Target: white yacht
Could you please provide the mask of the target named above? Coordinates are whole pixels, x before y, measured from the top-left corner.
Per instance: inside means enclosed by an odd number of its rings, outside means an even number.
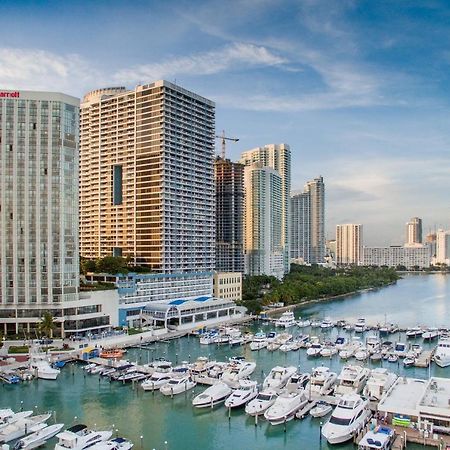
[[[33,433],[48,426],[44,422],[50,418],[52,414],[48,413],[47,414],[43,414],[29,417],[21,419],[13,423],[9,424],[0,430],[0,443],[4,442],[5,443],[21,438],[28,433]]]
[[[322,434],[329,444],[339,444],[350,440],[358,433],[362,430],[370,418],[371,414],[367,400],[362,399],[358,394],[347,394],[340,399],[330,418],[325,424],[322,429]]]
[[[358,394],[362,391],[365,384],[370,374],[370,369],[356,365],[347,365],[343,367],[343,368],[337,379],[337,385],[335,389],[335,395],[340,396],[353,393]]]
[[[450,365],[450,338],[441,338],[438,342],[434,355],[434,362],[439,366],[443,368]]]
[[[171,373],[164,373],[154,372],[151,376],[151,377],[141,383],[141,387],[146,391],[151,391],[158,390],[165,384],[169,382],[172,377]]]
[[[256,362],[249,362],[244,360],[230,364],[230,365],[223,373],[221,377],[222,381],[229,385],[231,387],[236,387],[239,385],[239,381],[249,377],[255,370],[256,366]]]
[[[250,343],[250,348],[253,352],[254,351],[260,350],[268,346],[267,338],[266,334],[262,332],[257,332],[254,336],[251,342]]]
[[[32,415],[33,411],[32,410],[17,412],[19,413],[15,413],[10,409],[3,409],[1,410],[0,411],[0,430],[7,426],[7,425],[12,424],[22,419],[24,419]]]
[[[339,351],[343,349],[348,343],[347,339],[346,338],[342,336],[338,336],[336,339],[334,344],[336,349]]]
[[[286,390],[290,392],[296,391],[301,389],[305,389],[310,379],[310,374],[308,373],[294,373],[289,379],[285,387]]]
[[[369,356],[369,352],[367,348],[363,346],[362,346],[355,352],[354,356],[356,360],[361,361],[366,361]]]
[[[386,427],[377,426],[375,429],[367,431],[367,432],[360,441],[358,445],[358,450],[390,450],[392,446],[395,439],[395,434],[393,429]]]
[[[381,351],[381,342],[377,335],[370,335],[366,337],[366,347],[370,355],[371,354],[377,353]]]
[[[215,343],[215,341],[218,335],[218,332],[216,331],[212,332],[204,333],[200,336],[199,343],[202,345],[209,345]]]
[[[195,387],[197,383],[189,375],[185,375],[185,376],[177,378],[171,378],[168,383],[161,386],[160,391],[163,395],[168,396],[179,394],[187,391]]]
[[[320,356],[325,357],[331,358],[333,355],[337,354],[338,351],[334,345],[335,344],[324,344],[320,352]]]
[[[241,380],[239,383],[239,387],[231,393],[231,394],[225,401],[225,408],[234,408],[242,406],[246,404],[250,401],[254,399],[258,394],[257,385],[257,381],[245,380]]]
[[[274,390],[268,389],[260,392],[255,399],[251,400],[245,407],[245,412],[251,416],[259,415],[264,413],[267,409],[273,405],[278,395]]]
[[[37,448],[43,445],[50,439],[60,432],[64,425],[63,423],[48,426],[25,437],[16,442],[12,450],[29,450]]]
[[[354,329],[354,331],[357,333],[361,333],[365,331],[366,331],[367,327],[366,325],[366,321],[364,318],[360,318],[360,320],[359,318],[355,324]]]
[[[435,339],[439,336],[439,330],[436,328],[428,328],[422,335],[423,340],[426,341],[431,341]]]
[[[56,435],[58,442],[55,446],[55,450],[82,450],[88,448],[92,448],[95,444],[106,441],[112,437],[112,431],[99,431],[89,430],[84,424],[79,424],[73,426],[62,432]]]
[[[391,387],[398,377],[395,373],[390,372],[385,368],[377,368],[372,370],[363,391],[363,395],[368,398],[372,401],[379,401],[384,393]]]
[[[311,325],[311,321],[307,319],[301,320],[301,318],[298,319],[296,323],[298,327],[303,328],[309,327]]]
[[[57,378],[60,373],[59,369],[51,367],[47,355],[44,353],[33,351],[30,355],[29,366],[35,375],[37,377],[41,379],[54,380]]]
[[[269,421],[273,425],[278,425],[289,421],[295,417],[295,413],[302,408],[309,402],[304,390],[300,390],[295,392],[291,392],[284,390],[277,398],[272,406],[268,408],[264,414],[265,419]]]
[[[109,440],[105,442],[100,442],[89,448],[89,450],[131,450],[133,447],[133,443],[130,441],[121,437],[116,437],[116,438]]]
[[[306,351],[306,355],[310,357],[316,357],[320,356],[322,349],[323,351],[323,346],[321,343],[317,342],[313,342]]]
[[[325,317],[322,321],[320,327],[323,330],[331,329],[334,325],[333,321],[328,317]]]
[[[362,345],[361,340],[359,337],[356,336],[352,338],[352,339],[348,344],[341,349],[339,353],[339,357],[342,359],[348,359],[352,357],[359,349]]]
[[[310,410],[310,415],[315,418],[323,417],[329,414],[332,410],[332,406],[326,402],[320,401]]]
[[[409,350],[409,346],[407,344],[400,342],[396,342],[393,350],[393,354],[401,358],[401,357],[405,357]]]
[[[279,390],[283,388],[287,383],[290,377],[297,372],[297,368],[293,366],[283,367],[279,366],[275,366],[270,372],[265,379],[263,383],[263,389],[268,389]]]
[[[274,326],[287,328],[295,325],[296,324],[295,317],[293,311],[286,311],[275,321]]]
[[[218,404],[223,403],[228,396],[232,393],[232,389],[228,385],[223,382],[219,382],[209,387],[204,391],[195,397],[192,402],[193,406],[199,408],[203,408],[212,407]]]
[[[310,380],[305,389],[311,399],[313,397],[329,395],[332,391],[337,379],[337,375],[335,372],[331,372],[329,368],[321,366],[313,369],[311,375]]]
[[[406,337],[409,338],[415,338],[423,335],[423,331],[424,332],[422,328],[418,326],[414,327],[409,327],[406,331]]]

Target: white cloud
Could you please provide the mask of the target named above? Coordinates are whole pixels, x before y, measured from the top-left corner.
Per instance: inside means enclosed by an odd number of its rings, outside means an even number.
[[[130,83],[145,80],[155,80],[163,78],[169,78],[179,75],[209,75],[216,74],[221,72],[251,67],[266,66],[275,66],[280,65],[286,62],[284,58],[270,51],[266,47],[245,43],[234,43],[225,47],[210,51],[187,56],[176,57],[160,63],[147,64],[135,66],[134,68],[121,70],[115,74],[114,79],[121,82],[125,81]]]

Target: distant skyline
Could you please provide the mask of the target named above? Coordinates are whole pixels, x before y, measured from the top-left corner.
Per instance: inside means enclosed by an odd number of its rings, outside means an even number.
[[[215,101],[217,131],[241,138],[239,142],[227,145],[227,156],[237,161],[242,151],[272,143],[288,143],[292,152],[292,190],[301,190],[307,181],[322,174],[326,187],[326,238],[334,238],[336,223],[363,223],[366,245],[402,244],[405,240],[405,224],[412,216],[423,218],[423,235],[436,228],[450,228],[450,170],[450,27],[450,5],[447,1],[413,0],[406,2],[355,0],[325,1],[315,0],[147,1],[48,1],[2,0],[0,11],[3,18],[0,34],[0,88],[59,91],[80,97],[90,90],[113,85],[133,86],[164,78]]]

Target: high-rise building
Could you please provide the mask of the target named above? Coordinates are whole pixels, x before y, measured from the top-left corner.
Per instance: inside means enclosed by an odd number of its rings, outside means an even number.
[[[434,260],[434,264],[443,264],[450,265],[450,231],[446,231],[439,229],[436,234],[436,256]]]
[[[215,261],[215,212],[214,161],[215,107],[213,102],[170,82],[158,81],[151,84],[137,86],[133,91],[122,88],[110,88],[95,90],[86,95],[81,103],[80,138],[80,238],[81,255],[87,258],[96,258],[111,255],[127,257],[136,265],[144,265],[159,273],[171,274],[189,272],[201,272],[212,278]]]
[[[356,265],[361,262],[363,241],[363,226],[360,224],[344,224],[336,226],[336,263],[339,265]]]
[[[244,268],[243,237],[244,175],[244,165],[217,157],[214,165],[216,189],[216,270],[222,272],[243,272]]]
[[[56,334],[107,328],[110,324],[110,317],[100,303],[96,304],[88,293],[79,298],[78,206],[78,171],[79,99],[59,93],[24,91],[1,91],[0,96],[0,321],[2,333],[24,335],[36,329],[45,310],[55,318]],[[113,304],[114,293],[110,294],[110,304]],[[86,313],[90,314],[87,320],[83,319]]]
[[[300,259],[307,263],[315,264],[324,262],[325,256],[325,189],[322,176],[311,181],[307,182],[303,193],[295,195],[291,197],[291,259],[296,260]]]
[[[431,256],[434,257],[436,256],[436,233],[428,233],[425,238],[425,242],[429,247]]]
[[[380,247],[363,247],[363,254],[361,264],[365,266],[384,266],[396,268],[403,265],[407,270],[428,268],[430,265],[430,249],[428,245],[418,244],[413,245]]]
[[[244,172],[245,205],[244,230],[245,273],[251,275],[271,275],[280,279],[285,275],[283,231],[283,212],[282,208],[283,190],[282,179],[279,172],[263,165],[260,161],[245,167]]]
[[[243,152],[239,162],[247,166],[256,163],[260,163],[262,167],[268,167],[278,172],[281,179],[281,212],[282,216],[281,221],[281,242],[283,257],[284,273],[288,273],[290,269],[290,200],[291,178],[291,153],[288,144],[270,144]],[[244,193],[247,197],[247,192]]]
[[[422,219],[416,217],[412,217],[410,221],[406,223],[406,245],[422,244]]]

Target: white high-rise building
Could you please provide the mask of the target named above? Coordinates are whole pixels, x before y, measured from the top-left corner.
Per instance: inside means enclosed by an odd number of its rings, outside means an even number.
[[[404,266],[407,270],[418,269],[429,268],[431,259],[430,248],[428,245],[418,244],[413,245],[380,247],[363,247],[363,255],[361,264],[365,266],[382,266],[393,267]]]
[[[290,147],[286,144],[271,144],[243,152],[239,162],[243,165],[248,166],[254,163],[260,163],[262,167],[267,167],[277,171],[280,176],[281,182],[281,196],[280,200],[281,204],[281,243],[283,255],[283,259],[284,273],[288,273],[290,269],[290,201],[291,179],[291,154]]]
[[[282,204],[283,192],[282,179],[278,171],[265,166],[259,162],[244,167],[244,187],[245,191],[244,214],[244,237],[245,273],[251,275],[270,275],[281,279],[285,273],[283,238],[283,217]]]
[[[412,217],[406,224],[406,245],[422,244],[422,219],[416,217]]]
[[[0,96],[0,329],[4,334],[18,334],[22,337],[36,329],[45,311],[50,312],[55,319],[57,334],[106,328],[111,325],[109,314],[100,302],[92,301],[97,295],[84,294],[82,299],[79,295],[78,205],[78,169],[79,99],[59,93],[24,91],[1,91]],[[114,304],[112,291],[109,304]]]
[[[291,260],[302,260],[307,263],[315,264],[324,262],[325,256],[325,188],[322,176],[310,181],[305,185],[304,192],[291,197]]]
[[[363,242],[363,226],[360,224],[344,224],[336,226],[336,263],[339,265],[356,265],[361,263]]]
[[[436,234],[436,256],[433,263],[450,265],[450,230],[446,231],[439,229]]]

